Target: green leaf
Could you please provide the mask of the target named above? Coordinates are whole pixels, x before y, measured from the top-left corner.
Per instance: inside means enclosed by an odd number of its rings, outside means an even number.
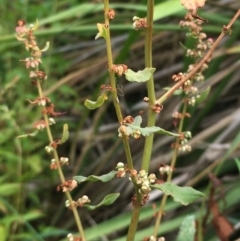
[[[186,217],[181,224],[179,233],[178,234],[176,241],[194,241],[195,234],[196,230],[195,225],[195,219],[194,215],[190,215]]]
[[[178,89],[174,91],[173,95],[177,95],[175,96],[180,95],[183,93],[183,90],[179,89]],[[163,89],[168,91],[169,90],[172,88],[168,87],[164,87]]]
[[[127,80],[133,82],[131,81],[140,82],[144,82],[148,81],[154,72],[155,72],[156,68],[145,68],[145,69],[141,71],[135,72],[133,70],[129,69],[124,73]]]
[[[148,136],[154,133],[162,134],[172,136],[178,137],[180,135],[176,133],[169,132],[159,127],[154,126],[150,127],[141,128],[140,126],[142,122],[142,117],[139,115],[135,117],[133,123],[131,124],[127,124],[126,131],[126,133],[128,136],[132,134],[137,130],[139,130],[140,131],[142,136]]]
[[[200,103],[207,99],[208,96],[211,88],[209,85],[205,90],[201,93],[199,98],[196,98],[196,103]]]
[[[168,17],[180,11],[183,11],[184,9],[179,0],[173,0],[169,1],[166,1],[162,2],[162,1],[154,6],[154,21],[157,20],[161,19],[165,17]]]
[[[50,42],[48,41],[47,41],[45,46],[42,50],[41,48],[41,52],[44,52],[48,50],[50,46]]]
[[[234,159],[240,173],[240,160],[238,158],[234,158]]]
[[[159,127],[153,126],[151,127],[140,128],[143,130],[140,130],[143,136],[146,136],[151,134],[154,133],[166,135],[177,137],[181,136],[179,134],[170,132],[163,129]]]
[[[185,46],[182,42],[179,42],[180,46],[185,50],[189,49],[187,48],[189,47]]]
[[[36,22],[32,29],[34,31],[38,30],[39,26],[38,18],[37,20],[36,18]]]
[[[63,132],[62,137],[59,143],[61,144],[65,142],[66,142],[69,137],[68,124],[64,124],[63,128]]]
[[[92,101],[87,99],[85,100],[84,104],[88,109],[92,110],[97,108],[103,105],[104,101],[108,99],[107,95],[104,92],[102,95],[98,97],[97,101]]]
[[[134,118],[134,123],[133,121],[132,125],[139,126],[139,128],[142,122],[142,117],[139,115]]]
[[[41,25],[45,25],[51,23],[63,21],[70,18],[70,19],[74,17],[74,18],[81,19],[86,15],[90,13],[93,13],[97,11],[101,11],[102,8],[103,10],[103,5],[101,4],[85,3],[87,4],[84,3],[77,5],[68,9],[60,11],[54,14],[49,15],[47,18],[43,19],[41,19],[40,23]]]
[[[0,225],[0,236],[2,241],[6,241],[7,239],[7,231],[8,231],[6,227],[4,226],[6,225]]]
[[[194,201],[198,198],[206,196],[204,194],[196,190],[191,187],[181,187],[169,182],[166,182],[162,184],[157,184],[151,185],[151,187],[162,191],[167,195],[171,195],[173,198],[175,202],[179,202],[184,205],[188,205],[190,203]]]
[[[61,235],[66,236],[66,230],[59,228],[53,227],[55,226],[49,226],[49,224],[47,228],[46,226],[42,231],[41,229],[41,236],[45,238],[46,241],[47,237],[51,237]],[[65,239],[64,241],[66,241]]]
[[[98,181],[107,182],[113,179],[115,176],[117,172],[117,171],[112,170],[112,171],[108,173],[101,176],[99,176],[91,175],[87,177],[81,176],[76,176],[72,178],[77,181],[79,183],[86,182],[84,181],[96,182]]]
[[[93,205],[85,204],[84,207],[86,207],[90,210],[93,210],[97,208],[98,207],[105,205],[110,205],[115,202],[115,201],[120,195],[120,193],[114,193],[110,194],[104,197],[104,198],[99,204],[95,205]]]
[[[166,135],[177,137],[179,137],[179,134],[170,132],[163,129],[159,127],[157,127],[155,126],[142,128],[136,125],[132,124],[128,124],[128,127],[132,128],[131,129],[130,131],[127,127],[127,133],[126,131],[127,135],[129,133],[131,134],[135,132],[133,131],[139,130],[143,136],[148,136],[154,133],[156,133]]]
[[[42,164],[42,159],[40,155],[38,154],[33,154],[33,155],[25,157],[25,162],[28,166],[28,172],[32,174],[31,175],[35,176],[41,172],[42,172],[43,168],[44,168]]]
[[[30,211],[24,214],[22,217],[24,220],[25,221],[30,221],[34,220],[39,219],[39,218],[44,216],[44,214],[38,210],[33,210],[31,211]]]
[[[37,135],[38,134],[38,130],[32,133],[20,135],[15,138],[23,138],[31,136],[32,137]]]
[[[97,22],[97,27],[99,32],[98,33],[95,37],[95,40],[101,37],[103,37],[105,40],[107,36],[106,26],[105,28],[104,24],[98,23]]]
[[[5,196],[9,196],[17,193],[18,191],[19,193],[20,187],[20,183],[4,183],[0,185],[0,196],[4,197]]]

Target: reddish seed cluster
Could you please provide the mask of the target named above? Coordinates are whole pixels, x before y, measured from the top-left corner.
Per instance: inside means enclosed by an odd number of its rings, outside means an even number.
[[[65,112],[55,112],[54,108],[55,108],[54,104],[50,104],[47,108],[46,106],[42,111],[42,114],[45,114],[53,116],[59,116],[67,113]]]
[[[125,137],[129,138],[131,136],[136,139],[139,139],[142,135],[141,131],[139,129],[135,128],[131,128],[128,124],[132,124],[134,122],[134,118],[132,116],[128,116],[123,119],[123,121],[119,124],[121,124],[119,128],[118,127],[119,137],[127,136]]]
[[[183,115],[182,113],[175,111],[172,115],[173,119],[174,117],[173,122],[173,124],[176,128],[178,124],[180,119],[184,118],[185,117],[191,118],[190,117],[192,116],[188,113],[186,113]]]
[[[19,41],[24,42],[26,49],[31,51],[31,56],[35,59],[26,61],[26,66],[31,67],[33,63],[38,66],[41,62],[42,51],[41,51],[37,45],[36,38],[34,35],[34,31],[33,27],[27,28],[26,29],[25,23],[23,20],[19,20],[18,23],[18,25],[15,30],[16,30],[16,36]],[[29,61],[31,62],[28,62]]]
[[[82,238],[80,237],[73,236],[70,232],[67,236],[68,241],[82,241]]]
[[[47,97],[39,97],[37,98],[33,101],[32,101],[28,99],[26,100],[30,102],[28,103],[35,104],[36,104],[40,106],[44,106],[42,107],[46,106],[46,104],[51,102],[51,100]]]
[[[58,145],[62,144],[60,139],[58,139],[54,140],[54,141],[50,143],[50,147],[55,148],[53,149],[57,149]]]
[[[144,194],[143,197],[141,204],[143,206],[146,204],[149,199],[149,195],[148,194]]]
[[[59,161],[60,166],[69,165],[69,159],[66,157],[61,157]],[[58,167],[56,160],[57,159],[53,159],[51,160],[50,169],[57,169]]]
[[[133,22],[133,27],[135,30],[139,30],[142,29],[147,28],[147,19],[145,18],[140,18],[136,16],[133,17],[134,24]]]
[[[196,10],[200,7],[202,7],[206,4],[205,3],[206,0],[182,0],[180,1],[183,6],[188,10],[194,11],[198,11]]]
[[[28,57],[30,58],[26,58],[25,60],[20,60],[21,62],[25,62],[26,69],[27,68],[34,68],[38,66],[42,63],[40,58],[36,58]]]
[[[58,167],[56,162],[50,164],[50,169],[52,170],[56,170]]]
[[[148,194],[144,194],[143,196],[142,194],[141,206],[144,206],[147,202],[149,199],[149,195]],[[136,194],[131,198],[132,204],[134,206],[138,205],[137,198]]]
[[[42,129],[46,128],[47,124],[45,121],[46,120],[40,120],[34,123],[34,128],[36,128],[38,130],[44,130]]]
[[[126,173],[126,171],[123,171],[119,170],[116,175],[117,178],[121,178],[125,177]]]
[[[136,177],[137,175],[137,170],[129,170],[130,177]]]
[[[24,20],[19,20],[16,29],[16,36],[19,41],[24,43],[26,48],[30,53],[31,57],[29,57],[22,61],[26,63],[26,68],[33,68],[35,69],[30,71],[29,75],[32,81],[32,83],[36,84],[41,89],[41,82],[47,79],[47,76],[45,72],[38,69],[38,67],[41,61],[42,52],[47,50],[49,44],[47,43],[46,47],[42,50],[38,47],[36,39],[34,35],[34,30],[36,30],[37,26],[32,26],[26,27]],[[65,114],[67,112],[55,112],[55,107],[49,98],[44,96],[40,96],[33,101],[27,100],[32,104],[37,104],[42,107],[42,114],[46,116],[57,116]],[[55,120],[52,117],[47,120],[46,119],[37,121],[33,126],[38,130],[42,130],[50,125],[55,124]],[[62,144],[60,140],[54,140],[46,149],[47,152],[50,153],[55,149],[56,149],[59,144]],[[55,169],[56,166],[53,162],[50,166],[51,169]]]
[[[206,33],[202,32],[202,23],[206,21],[197,15],[197,13],[194,13],[190,10],[186,15],[184,21],[180,21],[180,27],[188,27],[189,31],[186,36],[193,38],[195,41],[195,47],[192,49],[187,49],[186,56],[194,58],[194,62],[198,62],[204,55],[207,49],[211,48],[213,44],[213,40],[211,38],[207,39]],[[200,95],[198,93],[198,88],[194,86],[194,81],[202,81],[205,79],[203,73],[208,67],[208,63],[210,60],[209,58],[194,75],[186,81],[185,81],[183,85],[179,87],[186,95],[185,101],[191,106],[195,105]],[[189,73],[195,68],[195,64],[191,64],[188,68],[187,73],[179,73],[172,76],[173,81],[178,82],[180,81]],[[177,122],[175,117],[174,124],[176,127]]]
[[[138,131],[137,129],[133,131],[132,128],[130,132],[128,132],[128,127],[124,125],[121,125],[118,130],[119,132],[119,137],[126,136],[128,137],[126,138],[129,138],[130,134],[133,138],[138,139],[141,137],[141,133],[139,129]]]
[[[153,111],[158,114],[162,111],[163,107],[164,106],[157,103],[155,103],[155,104],[152,108]]]
[[[113,88],[109,85],[104,85],[106,84],[100,86],[100,90],[109,91],[113,90],[111,89]]]
[[[173,75],[172,78],[175,82],[177,82],[181,80],[182,80],[183,76],[183,73],[179,72],[181,73],[175,74]]]
[[[151,107],[151,108],[155,113],[159,114],[163,109],[163,105],[160,104],[156,102],[154,106]],[[143,101],[148,103],[149,102],[149,98],[148,97],[144,97]]]
[[[109,19],[109,20],[113,20],[115,17],[115,11],[113,9],[109,9],[109,11],[108,11],[107,15]]]
[[[197,19],[190,12],[186,14],[185,19],[184,21],[180,21],[180,26],[183,27],[188,27],[189,29],[189,33],[186,35],[189,36],[194,37],[197,41],[196,45],[194,49],[188,49],[186,55],[190,57],[196,58],[200,58],[202,57],[205,50],[209,49],[213,45],[213,41],[211,38],[207,39],[207,37],[206,33],[202,32],[202,28],[201,26],[202,24],[205,20],[198,17]]]
[[[20,35],[25,33],[26,31],[27,33],[27,30],[25,26],[25,21],[23,20],[19,20],[17,23],[18,25],[15,29],[18,34]]]
[[[77,188],[77,182],[74,180],[69,180],[67,181],[66,181],[58,186],[57,189],[57,191],[61,191],[62,190],[64,192],[73,190],[76,186]]]
[[[127,71],[128,67],[127,65],[123,64],[119,64],[117,65],[113,64],[112,67],[112,69],[110,69],[120,77]]]
[[[127,116],[123,119],[122,124],[124,125],[128,124],[132,124],[134,122],[134,118],[133,117],[129,115],[130,116]]]
[[[47,76],[45,72],[41,71],[30,71],[30,78],[38,78],[42,80],[46,80],[47,78]]]
[[[84,195],[83,197],[78,199],[77,201],[72,201],[71,204],[69,200],[66,200],[65,202],[65,206],[70,209],[73,209],[75,207],[80,207],[87,206],[85,205],[91,202],[91,200],[87,197],[89,196]]]

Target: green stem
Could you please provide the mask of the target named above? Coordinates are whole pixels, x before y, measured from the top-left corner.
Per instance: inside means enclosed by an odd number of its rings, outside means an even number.
[[[73,205],[71,205],[72,208],[72,210],[78,230],[81,236],[82,240],[82,241],[86,241],[83,228],[80,217],[77,211],[77,208]],[[59,157],[57,152],[55,148],[53,151],[53,155],[56,161],[58,173],[61,181],[63,183],[65,183],[65,178],[59,161]],[[46,129],[49,141],[50,141],[51,144],[53,141],[53,139],[51,131],[47,114],[43,114],[46,125]],[[37,86],[40,99],[41,98],[44,98],[43,93],[40,81],[41,80],[37,80]],[[65,194],[70,203],[71,204],[73,203],[73,200],[71,195],[69,191],[66,191]]]
[[[115,75],[113,71],[112,72],[113,62],[111,44],[110,30],[108,14],[109,10],[109,0],[104,0],[104,14],[106,30],[106,45],[108,62],[109,74],[110,83],[113,102],[118,120],[120,124],[122,123],[123,119],[123,118],[119,101],[117,94],[116,85]],[[131,222],[128,231],[127,237],[127,241],[133,241],[137,230],[137,228],[140,212],[141,206],[142,196],[138,191],[138,187],[136,183],[136,179],[132,176],[132,180],[135,187],[136,203],[133,208]],[[127,161],[127,165],[130,170],[134,169],[131,152],[130,149],[128,138],[127,136],[123,135],[122,140],[123,140],[124,148],[125,153]]]
[[[149,0],[147,6],[147,27],[146,31],[145,48],[145,67],[147,67],[151,68],[152,66],[152,38],[153,20],[154,4],[154,0]],[[155,121],[156,113],[150,108],[155,105],[155,92],[153,76],[151,76],[151,77],[147,82],[147,89],[149,101],[148,119],[147,126],[150,127],[155,125]],[[153,134],[146,137],[145,142],[142,161],[141,169],[145,170],[148,173],[149,165],[151,157],[153,142],[154,135]]]
[[[157,237],[158,232],[163,214],[164,212],[164,208],[167,200],[167,196],[168,195],[164,194],[158,211],[155,223],[153,235],[155,236],[153,237]],[[180,139],[178,137],[175,142],[174,151],[171,162],[171,169],[174,170],[177,158],[178,152],[178,147]],[[182,114],[183,118],[180,121],[178,129],[178,133],[181,133],[182,131],[183,126],[184,122],[184,117],[187,110],[187,102],[185,102],[183,106],[183,109]],[[167,182],[170,182],[172,179],[172,173],[174,172],[169,172],[167,179]]]
[[[119,101],[117,93],[115,75],[113,71],[112,70],[113,65],[113,61],[111,43],[110,30],[108,14],[109,10],[109,0],[104,0],[104,15],[106,30],[106,45],[108,62],[109,74],[110,83],[113,102],[119,123],[122,123],[123,119],[123,118]],[[126,156],[128,168],[133,169],[133,164],[132,159],[128,138],[124,136],[122,139],[124,145],[124,149]]]
[[[132,241],[134,240],[137,229],[139,217],[140,216],[141,206],[139,205],[135,205],[133,210],[132,212],[131,221],[129,227],[127,236],[126,241]]]
[[[154,0],[150,0],[148,1],[147,12],[147,24],[145,44],[145,66],[151,68],[152,66],[152,34],[153,18],[154,4]],[[127,237],[127,241],[133,241],[136,233],[141,209],[142,195],[137,192],[137,202],[133,209],[131,221],[129,228]],[[152,75],[151,77],[147,82],[147,87],[149,102],[148,121],[147,126],[154,126],[155,124],[155,118],[156,114],[155,113],[151,108],[155,103],[155,94],[154,81]],[[148,172],[152,149],[153,143],[153,139],[154,135],[153,134],[147,137],[146,137],[144,149],[141,169],[146,171],[147,172]]]

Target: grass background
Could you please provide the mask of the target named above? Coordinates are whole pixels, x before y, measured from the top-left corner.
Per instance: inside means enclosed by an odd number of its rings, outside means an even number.
[[[103,39],[93,40],[97,32],[96,23],[103,21],[101,1],[85,1],[67,0],[40,1],[34,0],[10,1],[2,0],[0,4],[0,137],[0,237],[4,240],[59,240],[65,238],[67,233],[77,231],[71,212],[64,209],[65,196],[61,193],[56,192],[56,187],[59,183],[57,172],[49,170],[50,160],[44,149],[48,142],[45,132],[40,133],[35,137],[16,140],[16,136],[33,132],[33,123],[40,118],[41,114],[38,108],[30,106],[26,99],[34,100],[38,92],[30,82],[27,71],[19,60],[27,58],[28,54],[15,38],[14,33],[17,20],[24,19],[29,23],[35,23],[37,18],[41,27],[37,30],[38,43],[43,48],[46,42],[50,40],[50,50],[44,53],[42,67],[48,76],[45,86],[45,94],[50,97],[59,112],[67,111],[66,115],[57,118],[57,124],[52,128],[56,138],[61,137],[63,123],[68,123],[70,130],[70,140],[59,149],[60,156],[68,156],[71,164],[64,170],[67,178],[77,175],[103,174],[113,169],[119,161],[125,162],[123,148],[117,132],[118,124],[112,104],[110,100],[97,110],[89,111],[82,105],[85,99],[96,99],[100,92],[100,84],[108,84],[106,51]],[[224,38],[214,55],[206,75],[206,81],[199,84],[199,89],[204,90],[207,86],[211,86],[211,93],[204,103],[191,109],[192,117],[186,121],[185,129],[193,132],[191,143],[193,150],[190,154],[179,155],[174,182],[180,185],[191,185],[204,192],[209,180],[207,175],[197,176],[222,157],[225,161],[221,167],[219,174],[227,203],[221,210],[233,224],[239,223],[239,171],[233,158],[239,158],[239,130],[240,114],[239,110],[240,72],[239,51],[240,19],[234,23],[231,35]],[[185,71],[191,60],[184,56],[184,50],[180,45],[190,46],[194,43],[185,36],[186,30],[179,27],[178,23],[184,17],[185,11],[177,0],[155,0],[153,48],[153,66],[157,68],[155,75],[156,96],[160,97],[164,92],[162,88],[172,84],[171,76],[176,73]],[[114,205],[100,208],[95,211],[80,210],[88,240],[123,240],[129,224],[131,209],[130,201],[133,191],[129,181],[120,179],[106,184],[98,183],[84,183],[72,193],[75,199],[85,194],[89,196],[93,204],[99,203],[106,194],[113,192],[120,192],[121,196]],[[115,63],[124,63],[134,70],[144,69],[144,36],[142,31],[137,32],[132,29],[132,17],[136,15],[142,17],[146,16],[146,1],[111,1],[111,7],[116,9],[116,16],[111,25],[112,44]],[[210,21],[203,30],[214,39],[220,34],[223,24],[227,24],[240,6],[237,1],[209,1],[199,14]],[[167,240],[174,240],[181,221],[188,214],[198,214],[208,212],[207,205],[200,209],[201,203],[197,202],[187,207],[182,207],[169,198],[161,230]],[[119,96],[124,115],[136,115],[142,110],[146,110],[147,106],[142,100],[146,95],[145,84],[131,83],[120,77],[118,83],[124,94]],[[172,138],[155,135],[150,171],[157,174],[160,163],[170,163]],[[161,197],[161,193],[153,191],[149,202],[143,209],[136,239],[138,241],[151,234],[154,221],[152,203],[158,204]],[[170,131],[174,130],[171,114],[182,105],[178,96],[164,103],[164,109],[158,117],[157,125]],[[137,140],[130,140],[133,158],[136,168],[140,167],[144,138]],[[209,221],[204,240],[218,240]],[[142,118],[146,121],[145,111]]]

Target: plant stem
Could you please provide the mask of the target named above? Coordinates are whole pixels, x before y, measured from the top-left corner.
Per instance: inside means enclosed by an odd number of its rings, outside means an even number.
[[[71,205],[75,221],[77,225],[79,233],[80,233],[82,240],[82,241],[86,241],[83,228],[80,217],[77,211],[77,208],[72,205]],[[63,183],[65,182],[65,178],[60,165],[58,153],[57,152],[55,148],[53,151],[53,155],[56,161],[58,173],[61,181]],[[46,125],[46,129],[49,141],[50,141],[51,144],[53,141],[53,139],[51,131],[47,114],[43,113],[45,114],[43,114]],[[41,85],[40,80],[37,80],[37,86],[40,99],[41,98],[44,98],[43,93]],[[70,203],[71,204],[73,203],[73,200],[71,195],[69,191],[66,191],[65,194]]]
[[[147,67],[151,68],[152,66],[152,32],[153,18],[154,4],[154,0],[150,0],[148,1],[147,12],[147,25],[145,43],[145,67]],[[141,208],[142,195],[137,192],[137,202],[133,209],[131,221],[129,228],[127,237],[127,241],[133,241],[136,233],[140,214]],[[147,87],[149,102],[148,121],[147,126],[154,126],[155,122],[155,118],[156,114],[155,113],[151,108],[155,103],[155,94],[154,81],[152,75],[151,77],[147,82]],[[148,172],[152,149],[154,135],[153,134],[147,137],[146,137],[144,149],[142,162],[141,169],[146,171],[147,172]]]
[[[108,62],[109,74],[111,89],[112,96],[113,102],[118,120],[120,124],[122,123],[123,119],[116,88],[116,84],[115,75],[113,71],[112,72],[113,62],[111,44],[110,30],[108,14],[109,10],[109,0],[104,0],[104,14],[106,30],[106,45]],[[138,191],[138,187],[136,183],[136,179],[132,176],[132,180],[135,187],[136,199],[136,203],[133,208],[131,220],[127,236],[127,241],[133,241],[136,233],[139,218],[141,206],[142,196]],[[124,148],[125,154],[126,156],[128,169],[133,170],[134,168],[132,160],[132,157],[128,140],[127,136],[123,135],[122,137]]]
[[[164,212],[164,208],[167,200],[167,196],[168,195],[164,194],[160,205],[159,210],[157,213],[156,221],[155,222],[154,231],[153,233],[154,237],[157,237],[158,232],[163,214]],[[174,148],[174,150],[171,162],[171,169],[174,170],[177,158],[179,141],[181,141],[180,140],[179,136],[176,140]],[[184,102],[182,114],[183,118],[180,121],[178,129],[178,133],[181,133],[182,131],[183,126],[184,122],[184,117],[187,110],[187,102]],[[174,172],[169,172],[167,179],[167,182],[170,182],[172,179],[172,173]]]
[[[151,68],[152,66],[152,38],[153,20],[154,4],[154,0],[149,0],[147,6],[147,25],[145,43],[145,67],[147,67]],[[148,119],[147,126],[150,127],[155,125],[155,121],[156,113],[150,108],[155,105],[155,92],[153,76],[151,76],[151,77],[147,82],[147,89],[149,101]],[[142,161],[141,169],[146,170],[144,171],[148,172],[152,149],[154,136],[153,134],[146,137],[145,142]]]
[[[134,239],[137,229],[139,217],[140,216],[141,206],[139,205],[135,205],[133,210],[132,212],[131,221],[129,227],[127,236],[126,241],[134,241]]]
[[[109,74],[110,83],[113,102],[119,123],[122,123],[123,119],[123,118],[119,101],[117,93],[115,75],[113,71],[112,72],[113,63],[112,50],[111,45],[110,28],[108,15],[109,9],[109,0],[104,0],[104,15],[106,30],[106,45],[108,62]],[[127,164],[129,169],[133,169],[133,165],[131,153],[129,144],[128,140],[126,136],[123,136],[122,138],[124,146],[125,156],[126,154]]]

